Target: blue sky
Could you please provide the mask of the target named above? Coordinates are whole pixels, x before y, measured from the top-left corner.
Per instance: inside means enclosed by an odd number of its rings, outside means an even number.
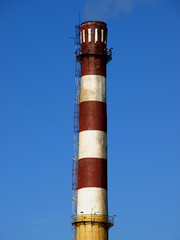
[[[108,46],[113,48],[113,60],[108,64],[107,83],[108,118],[108,167],[109,215],[116,214],[115,225],[110,231],[110,239],[137,240],[180,240],[180,162],[180,129],[179,125],[180,119],[179,109],[180,105],[180,69],[179,65],[180,49],[180,2],[175,0],[146,1],[140,0],[115,0],[97,1],[96,7],[93,0],[85,1],[29,0],[23,1],[1,0],[0,5],[0,190],[0,239],[5,240],[48,240],[71,239],[70,219],[71,215],[71,176],[73,137],[74,79],[75,57],[73,40],[68,38],[74,36],[74,26],[78,21],[78,13],[80,12],[82,21],[99,19],[106,21],[108,25]]]

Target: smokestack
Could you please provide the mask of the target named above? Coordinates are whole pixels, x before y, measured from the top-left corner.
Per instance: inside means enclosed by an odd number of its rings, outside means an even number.
[[[79,149],[78,172],[78,186],[77,209],[77,216],[74,220],[73,224],[76,226],[77,232],[77,240],[108,240],[108,230],[113,224],[113,218],[108,217],[107,184],[107,123],[106,100],[106,65],[109,60],[111,60],[111,50],[106,49],[107,39],[107,27],[106,23],[97,21],[89,21],[81,24],[80,33],[80,46],[81,80],[80,103],[79,130]]]

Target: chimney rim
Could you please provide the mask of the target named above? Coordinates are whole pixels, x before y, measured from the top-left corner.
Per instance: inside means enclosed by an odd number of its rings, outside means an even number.
[[[106,26],[108,25],[104,22],[102,21],[86,21],[82,23],[81,22],[81,26],[86,25],[95,24],[99,24],[100,25],[102,24]]]

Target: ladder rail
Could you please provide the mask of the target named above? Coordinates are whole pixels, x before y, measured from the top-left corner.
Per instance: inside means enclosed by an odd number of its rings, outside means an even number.
[[[75,72],[75,91],[74,110],[74,117],[73,122],[74,120],[73,133],[73,152],[72,171],[72,216],[77,216],[77,199],[78,179],[78,168],[79,148],[79,111],[80,97],[81,77],[81,68],[79,60],[80,48],[80,24],[75,26],[75,36],[74,40],[76,48],[76,53]],[[72,224],[71,231],[71,238],[72,240],[76,240],[77,238],[76,229],[75,225]]]

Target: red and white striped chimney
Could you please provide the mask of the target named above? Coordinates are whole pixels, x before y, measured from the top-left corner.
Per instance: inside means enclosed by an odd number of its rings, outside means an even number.
[[[104,22],[90,21],[91,22],[86,22],[81,25],[81,52],[80,56],[81,66],[81,81],[80,104],[79,135],[79,150],[78,173],[78,190],[77,213],[77,218],[79,222],[77,225],[77,239],[79,240],[104,239],[102,240],[108,239],[108,230],[109,226],[107,195],[107,122],[106,99],[106,64],[110,57],[107,51],[106,45],[107,37],[107,27]],[[95,225],[92,225],[92,217],[93,217]],[[85,225],[81,224],[86,221]]]

